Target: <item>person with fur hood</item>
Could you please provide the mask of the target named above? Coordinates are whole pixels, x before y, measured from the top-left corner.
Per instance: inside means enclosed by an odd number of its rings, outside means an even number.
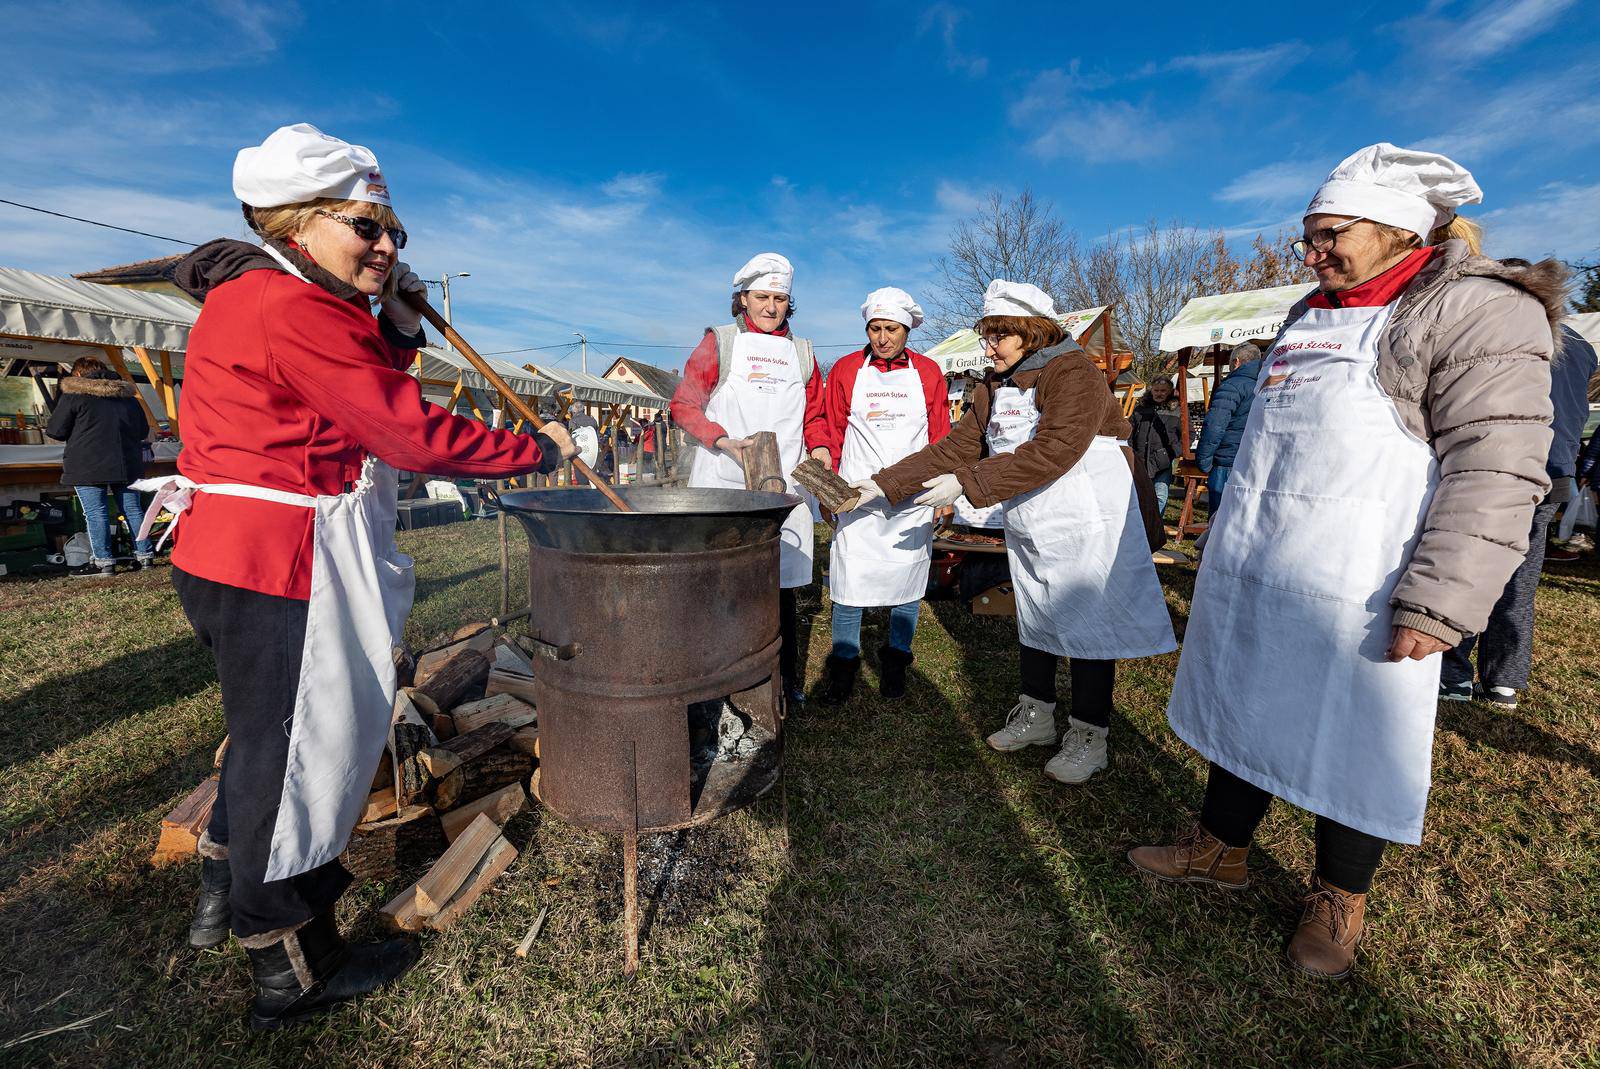
[[[143,526],[144,512],[140,493],[128,487],[141,477],[144,465],[143,448],[150,429],[133,387],[95,357],[83,357],[74,362],[71,374],[60,380],[61,399],[52,412],[45,434],[64,443],[62,485],[73,486],[84,512],[92,555],[91,561],[71,573],[74,577],[99,578],[114,575],[115,561],[110,539],[111,503],[118,502],[132,533]],[[140,568],[150,568],[155,558],[150,537],[136,539],[135,556]]]
[[[1388,842],[1419,843],[1431,774],[1430,761],[1442,652],[1483,629],[1507,581],[1523,560],[1535,506],[1550,488],[1545,463],[1551,440],[1550,365],[1564,302],[1564,271],[1553,260],[1521,269],[1479,255],[1476,227],[1455,215],[1458,206],[1479,203],[1482,195],[1468,170],[1444,156],[1380,143],[1353,153],[1332,172],[1304,212],[1305,237],[1292,247],[1316,273],[1319,288],[1296,304],[1264,357],[1256,397],[1197,582],[1168,715],[1175,732],[1211,762],[1200,818],[1174,845],[1139,847],[1129,854],[1136,868],[1165,881],[1243,888],[1252,835],[1275,796],[1316,814],[1316,868],[1287,957],[1309,975],[1336,979],[1350,973],[1363,928],[1367,893]]]

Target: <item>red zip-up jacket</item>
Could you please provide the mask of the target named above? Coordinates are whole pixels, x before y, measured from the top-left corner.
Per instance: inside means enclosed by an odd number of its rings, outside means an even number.
[[[182,474],[198,483],[242,483],[309,495],[338,494],[356,479],[368,451],[397,469],[467,477],[503,478],[536,469],[541,452],[534,438],[488,427],[423,401],[418,381],[406,373],[416,352],[388,342],[369,310],[277,269],[251,269],[209,290],[189,339],[179,407],[183,446],[177,465]],[[171,563],[191,575],[266,594],[301,599],[310,598],[313,512],[303,507],[200,492],[180,521]]]
[[[720,438],[729,436],[726,429],[706,416],[705,407],[717,385],[719,373],[715,334],[708,331],[686,362],[683,377],[672,398],[670,412],[673,422],[709,449]],[[817,364],[805,386],[804,445],[807,451],[827,442],[823,437],[823,376]],[[788,336],[787,327],[774,332],[761,332],[746,315],[744,319],[746,330]]]
[[[832,466],[837,472],[840,467],[844,440],[852,404],[855,383],[860,370],[869,362],[865,349],[840,358],[829,370],[824,389],[824,424],[826,439],[817,443],[829,449]],[[899,356],[887,361],[874,356],[870,362],[875,369],[882,372],[911,366],[918,372],[927,409],[928,445],[938,442],[950,432],[951,427],[946,380],[937,363],[930,358],[907,349]]]

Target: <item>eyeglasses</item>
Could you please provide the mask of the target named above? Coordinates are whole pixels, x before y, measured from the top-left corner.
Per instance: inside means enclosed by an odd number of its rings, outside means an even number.
[[[384,232],[389,235],[397,250],[406,248],[407,234],[403,228],[385,228],[374,219],[366,216],[356,216],[317,209],[316,213],[347,225],[364,241],[376,242]]]
[[[983,347],[991,350],[996,349],[1001,341],[1005,338],[1014,335],[1007,333],[990,332],[980,335],[980,342]]]
[[[1339,234],[1347,228],[1359,222],[1368,221],[1365,217],[1358,217],[1333,227],[1317,230],[1307,237],[1290,243],[1290,249],[1298,259],[1304,260],[1310,251],[1325,253],[1331,251],[1336,243]]]

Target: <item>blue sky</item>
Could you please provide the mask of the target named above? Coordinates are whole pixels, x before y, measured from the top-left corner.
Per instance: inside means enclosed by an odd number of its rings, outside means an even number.
[[[1379,139],[1448,152],[1472,169],[1485,191],[1490,253],[1600,259],[1600,5],[1593,0],[1335,4],[1309,19],[1298,4],[807,4],[803,5],[385,4],[375,8],[234,0],[182,4],[0,3],[10,62],[0,93],[0,196],[190,240],[244,235],[228,180],[234,151],[288,122],[305,121],[376,150],[413,241],[406,254],[422,275],[472,271],[451,289],[458,326],[482,351],[565,343],[580,329],[596,340],[684,347],[598,346],[677,368],[705,325],[724,320],[731,273],[753,253],[773,248],[796,262],[797,327],[821,344],[856,342],[861,299],[880,284],[925,292],[951,227],[988,191],[1031,187],[1088,240],[1154,217],[1221,229],[1241,240],[1294,223],[1318,180],[1346,153]],[[167,253],[173,246],[0,207],[0,264],[62,274]]]

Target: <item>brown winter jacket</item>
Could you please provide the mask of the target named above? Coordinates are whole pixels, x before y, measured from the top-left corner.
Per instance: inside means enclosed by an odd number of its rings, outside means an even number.
[[[1028,356],[1004,376],[991,371],[975,391],[967,412],[947,436],[872,477],[893,504],[922,492],[922,483],[941,474],[955,472],[969,501],[980,509],[1051,483],[1078,463],[1097,434],[1126,439],[1131,429],[1102,373],[1070,338],[1058,345]],[[1008,454],[988,455],[985,433],[996,389],[1004,385],[1036,390],[1034,400],[1041,416],[1035,437]]]
[[[1418,543],[1392,598],[1395,625],[1409,627],[1454,645],[1467,634],[1481,632],[1503,588],[1527,552],[1533,509],[1551,487],[1544,467],[1551,441],[1550,361],[1557,350],[1557,325],[1564,314],[1566,275],[1561,264],[1548,260],[1522,270],[1470,253],[1462,241],[1446,241],[1401,295],[1380,343],[1376,371],[1379,386],[1390,396],[1406,429],[1432,446],[1440,465],[1440,480]],[[1294,323],[1308,307],[1303,300],[1290,311],[1284,327]]]

